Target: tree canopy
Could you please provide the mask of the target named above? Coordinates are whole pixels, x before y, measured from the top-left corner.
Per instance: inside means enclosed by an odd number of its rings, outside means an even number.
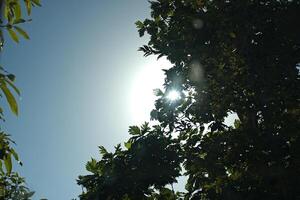
[[[160,124],[153,129],[159,131],[160,137],[154,136],[155,140],[147,141],[152,134],[158,134],[158,131],[147,131],[137,140],[132,136],[125,151],[118,146],[115,153],[103,153],[100,161],[91,160],[87,166],[93,165],[92,175],[81,176],[77,182],[86,189],[81,196],[82,199],[181,199],[299,199],[300,149],[299,131],[300,127],[300,79],[299,75],[300,61],[300,0],[239,1],[227,0],[222,1],[208,0],[151,0],[151,18],[136,22],[140,36],[150,35],[149,43],[139,48],[147,56],[156,54],[159,58],[165,56],[174,66],[165,71],[164,91],[156,90],[158,98],[155,103],[155,107],[150,116]],[[151,194],[150,190],[159,195],[159,190],[169,184],[174,183],[179,175],[181,164],[184,169],[184,173],[188,178],[184,197],[171,191],[172,196],[159,198]],[[173,101],[165,97],[173,90],[180,92],[180,98]],[[231,114],[237,114],[234,125],[225,124],[224,120]],[[169,153],[168,147],[177,147]],[[167,165],[160,165],[163,161]]]
[[[99,147],[102,158],[99,162],[93,159],[86,164],[86,169],[92,173],[92,175],[82,176],[79,177],[78,183],[87,189],[80,197],[84,199],[145,199],[150,196],[157,195],[153,189],[158,189],[168,191],[164,186],[176,182],[176,177],[180,176],[180,157],[178,156],[180,147],[178,143],[174,142],[170,136],[165,135],[160,126],[150,128],[146,122],[141,128],[136,126],[130,127],[129,132],[132,136],[125,144],[126,150],[121,150],[121,145],[116,145],[114,153],[110,153],[102,146]]]

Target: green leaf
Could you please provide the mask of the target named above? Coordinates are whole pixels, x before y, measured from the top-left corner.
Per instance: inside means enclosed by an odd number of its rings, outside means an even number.
[[[238,129],[241,125],[241,121],[236,119],[234,121],[234,128]]]
[[[7,173],[10,174],[12,170],[12,162],[11,157],[12,156],[8,155],[4,158],[4,162]]]
[[[4,9],[4,17],[7,19],[9,19],[9,8],[7,4],[5,4]]]
[[[146,134],[149,130],[150,132],[151,127],[150,129],[149,124],[148,122],[144,122],[146,123],[142,124],[141,129],[141,133],[144,134]]]
[[[22,15],[21,12],[21,7],[19,2],[17,2],[14,7],[14,11],[15,17],[16,19],[20,19]]]
[[[8,28],[7,29],[9,34],[12,39],[17,43],[19,43],[19,40],[17,34],[12,30],[14,29]]]
[[[13,88],[16,93],[20,96],[20,90],[13,84],[14,83],[9,80],[6,80],[6,84],[7,83]]]
[[[124,145],[128,150],[131,148],[132,143],[130,142],[125,142]]]
[[[31,1],[29,0],[25,0],[25,4],[28,16],[29,15],[31,15],[31,10],[32,6],[31,5]]]
[[[137,126],[130,126],[129,129],[129,134],[134,135],[140,135],[141,133],[140,128]]]
[[[40,0],[32,0],[33,3],[38,6],[41,6]]]
[[[15,30],[26,39],[30,40],[28,39],[30,39],[28,34],[21,28],[17,26],[14,26]]]
[[[1,87],[1,89],[3,92],[6,98],[12,112],[16,115],[18,115],[18,106],[15,98],[7,87],[5,83],[6,82],[3,82],[0,87]]]
[[[90,172],[95,172],[95,171],[97,168],[97,161],[96,160],[92,158],[91,161],[87,162],[86,166],[86,170]]]
[[[18,19],[15,19],[13,23],[14,24],[18,24],[26,22],[27,21],[21,18]]]
[[[19,157],[17,153],[16,153],[14,149],[10,149],[11,154],[13,155],[16,161],[19,161]]]
[[[116,152],[121,151],[121,144],[120,143],[116,145],[115,148],[115,153],[118,153]]]
[[[106,149],[102,146],[99,146],[99,151],[101,155],[104,155],[108,153]]]
[[[143,28],[144,24],[140,21],[136,21],[135,24],[138,29],[139,29]]]
[[[1,175],[4,174],[2,162],[2,160],[0,160],[0,173]]]

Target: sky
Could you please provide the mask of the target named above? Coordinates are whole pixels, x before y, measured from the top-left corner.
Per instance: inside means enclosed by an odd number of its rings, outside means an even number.
[[[17,144],[16,149],[24,165],[20,167],[15,164],[15,168],[26,180],[29,187],[36,192],[34,199],[46,198],[50,200],[62,200],[75,198],[81,193],[81,189],[76,183],[77,176],[87,174],[85,167],[86,162],[92,157],[99,159],[98,146],[102,145],[111,151],[114,145],[124,142],[129,136],[127,131],[130,125],[138,125],[147,120],[155,98],[152,90],[163,85],[163,73],[160,69],[169,67],[169,63],[165,60],[157,61],[155,57],[143,57],[142,53],[137,51],[138,47],[147,43],[147,37],[139,38],[134,22],[148,17],[150,10],[148,0],[132,0],[128,1],[114,0],[91,0],[87,1],[77,0],[44,0],[41,8],[34,9],[31,17],[34,21],[23,26],[32,38],[28,41],[23,40],[18,44],[13,43],[7,36],[4,51],[1,55],[0,62],[5,69],[17,76],[16,84],[20,89],[22,94],[19,100],[20,113],[18,117],[13,116],[7,108],[5,113],[6,121],[2,126],[12,137]],[[1,105],[6,104],[3,99]]]

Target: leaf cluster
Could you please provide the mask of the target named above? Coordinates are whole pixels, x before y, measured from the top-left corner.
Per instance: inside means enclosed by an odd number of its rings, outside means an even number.
[[[13,200],[30,200],[31,198],[34,194],[34,192],[29,190],[25,183],[25,179],[19,176],[17,172],[16,174],[15,172],[8,175],[2,176],[0,178],[0,200],[8,200],[6,199]]]
[[[19,42],[19,38],[18,34],[22,36],[24,38],[29,40],[29,36],[19,25],[23,23],[31,21],[31,19],[24,19],[23,16],[22,9],[21,0],[2,0],[0,4],[0,9],[3,10],[3,20],[1,17],[0,24],[0,36],[1,48],[3,47],[4,43],[4,38],[2,30],[5,29],[8,33],[12,40],[18,43]],[[41,6],[40,1],[41,0],[23,0],[26,11],[28,16],[32,15],[31,14],[32,7],[37,6]]]
[[[179,146],[175,144],[172,144],[172,139],[164,135],[162,131],[158,127],[150,128],[146,123],[142,127],[132,126],[129,131],[133,136],[125,143],[126,149],[122,149],[120,144],[115,147],[115,152],[110,153],[103,147],[99,147],[102,158],[99,162],[93,159],[87,163],[86,168],[92,175],[79,176],[78,183],[86,189],[80,196],[81,199],[129,199],[133,200],[144,199],[153,199],[155,195],[175,196],[175,194],[170,194],[170,191],[164,186],[176,182],[176,177],[180,176],[180,161]],[[161,193],[157,193],[156,190],[161,190]]]

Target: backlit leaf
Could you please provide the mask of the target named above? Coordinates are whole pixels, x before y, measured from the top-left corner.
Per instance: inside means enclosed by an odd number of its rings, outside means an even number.
[[[16,115],[18,115],[18,106],[15,98],[7,87],[6,84],[1,84],[1,89],[3,92],[6,98],[8,103],[9,103],[9,106],[12,112]]]
[[[139,127],[137,126],[130,126],[129,129],[129,134],[134,135],[140,135],[141,132]]]
[[[4,158],[4,162],[7,173],[10,174],[12,170],[12,162],[11,157],[12,156],[8,155]]]
[[[6,84],[7,82],[14,90],[19,96],[20,94],[20,90],[13,84],[14,83],[8,80],[6,80]]]
[[[17,43],[19,43],[19,40],[17,35],[13,29],[9,28],[7,28],[9,34],[12,39]]]
[[[125,142],[124,145],[127,149],[130,149],[132,144],[131,142]]]
[[[26,39],[30,40],[28,39],[30,39],[28,34],[21,28],[17,26],[14,26],[15,30]]]

